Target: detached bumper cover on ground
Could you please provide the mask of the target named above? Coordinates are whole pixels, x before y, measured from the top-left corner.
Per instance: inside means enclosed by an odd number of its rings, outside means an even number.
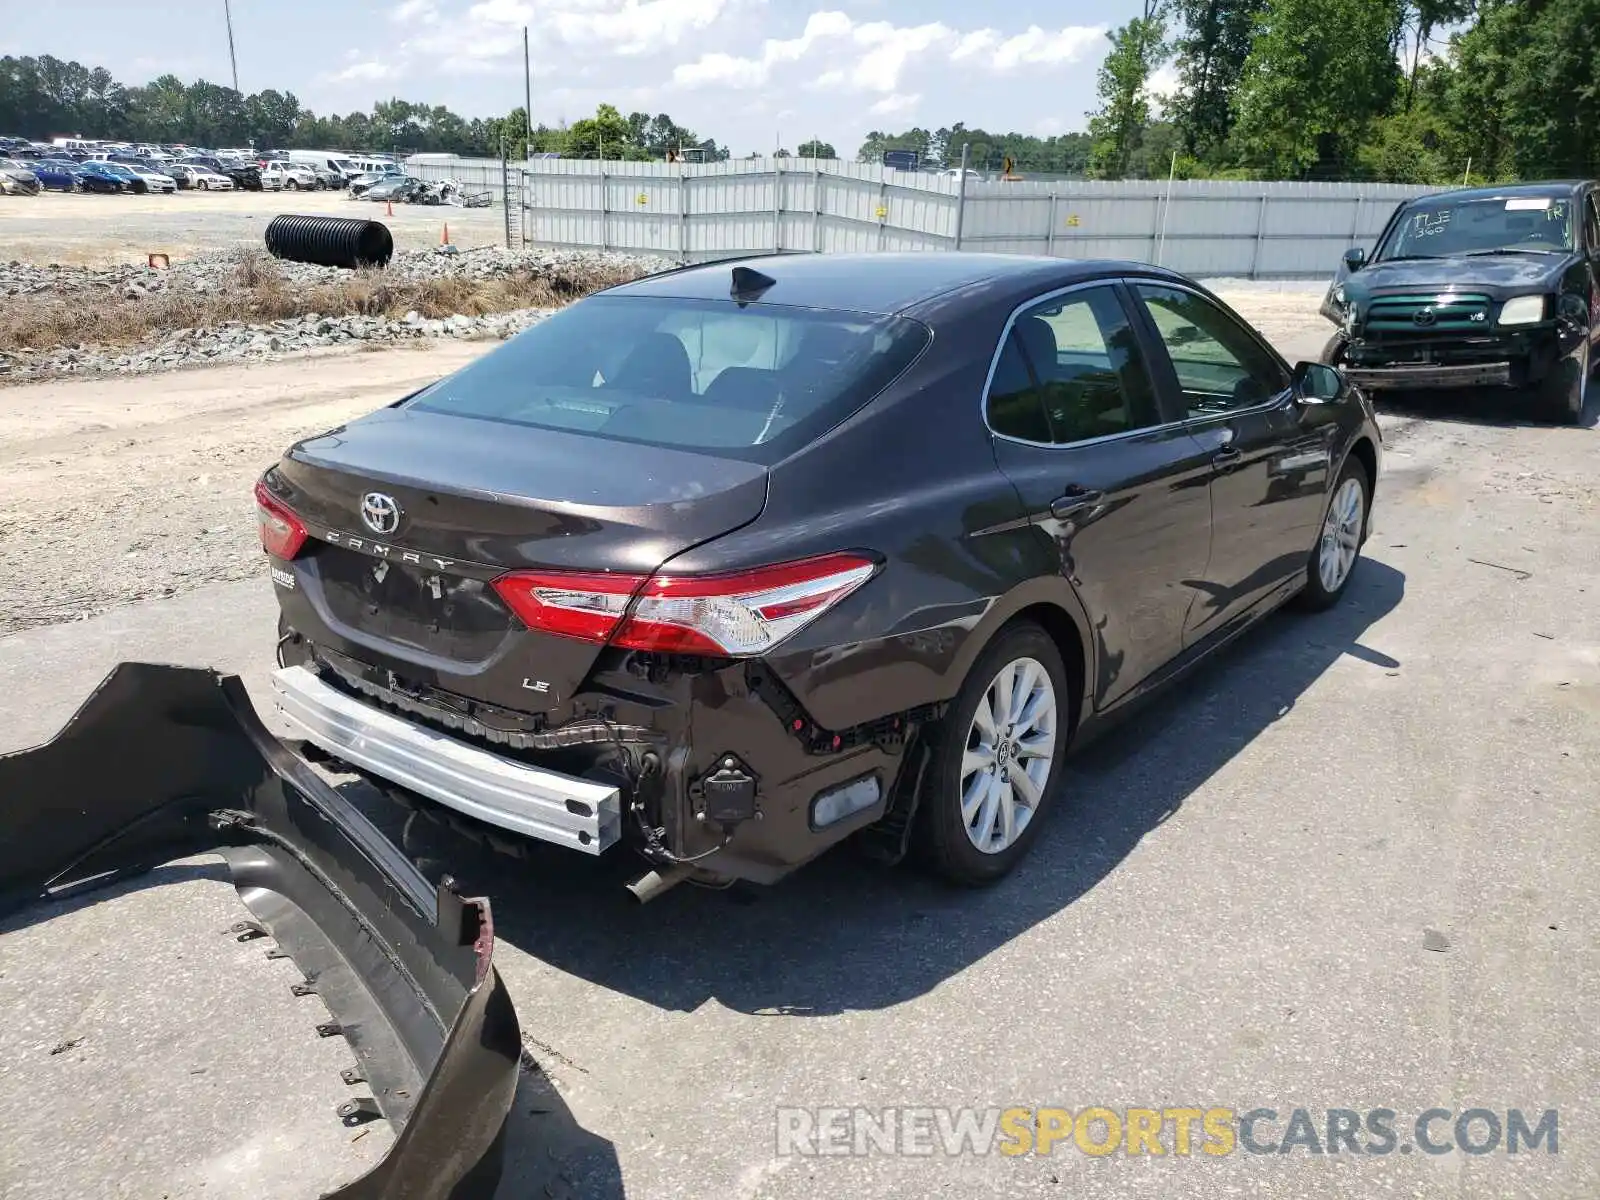
[[[115,669],[54,740],[0,759],[0,912],[24,906],[48,890],[138,872],[185,855],[214,849],[224,857],[241,897],[256,919],[241,932],[271,935],[303,972],[332,1015],[317,1032],[344,1034],[354,1053],[352,1101],[339,1114],[357,1116],[370,1104],[396,1128],[391,1152],[365,1175],[329,1195],[344,1200],[402,1197],[419,1200],[489,1194],[499,1179],[502,1129],[517,1083],[521,1037],[514,1009],[492,962],[493,931],[488,901],[460,897],[447,878],[436,890],[370,822],[261,725],[238,679],[198,669],[124,663]]]

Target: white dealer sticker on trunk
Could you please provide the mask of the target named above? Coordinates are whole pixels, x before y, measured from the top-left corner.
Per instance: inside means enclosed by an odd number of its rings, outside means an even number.
[[[296,585],[295,575],[290,571],[272,565],[270,569],[272,580],[277,584],[287,589],[293,590]]]

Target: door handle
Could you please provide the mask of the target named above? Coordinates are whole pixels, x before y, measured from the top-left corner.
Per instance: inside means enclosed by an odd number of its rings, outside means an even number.
[[[1210,459],[1214,468],[1222,472],[1227,472],[1237,466],[1242,457],[1241,452],[1236,446],[1226,445],[1217,450]]]
[[[1050,513],[1056,520],[1064,520],[1085,509],[1099,504],[1105,495],[1102,491],[1077,485],[1069,485],[1064,494],[1050,503]]]

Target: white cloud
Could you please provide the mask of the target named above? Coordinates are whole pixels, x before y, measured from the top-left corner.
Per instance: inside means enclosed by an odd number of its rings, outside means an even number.
[[[959,61],[985,56],[984,64],[998,71],[1009,71],[1021,66],[1036,65],[1057,65],[1077,61],[1093,49],[1102,48],[1106,26],[1069,26],[1056,31],[1046,31],[1035,24],[1019,34],[1004,38],[995,30],[986,28],[966,35],[951,54],[952,60]]]
[[[343,68],[326,76],[329,81],[342,83],[361,82],[376,82],[394,77],[398,72],[392,65],[376,60],[362,60],[349,63]]]
[[[922,98],[920,94],[908,94],[892,93],[871,105],[868,111],[875,116],[904,117],[915,111]]]
[[[1153,113],[1159,116],[1164,115],[1167,104],[1181,85],[1181,80],[1176,64],[1169,62],[1159,67],[1149,78],[1146,87]]]
[[[935,46],[946,44],[959,35],[942,23],[933,23],[907,28],[896,27],[886,22],[876,22],[856,27],[853,40],[870,48],[855,65],[851,78],[857,88],[892,93],[897,89],[901,75],[909,60],[922,55]]]
[[[751,89],[765,85],[777,65],[797,62],[819,49],[837,56],[840,42],[851,59],[848,68],[831,68],[807,86],[825,88],[847,85],[858,90],[896,95],[906,68],[940,50],[952,61],[977,60],[994,70],[1007,72],[1030,66],[1054,66],[1076,61],[1104,41],[1105,26],[1071,26],[1052,32],[1035,26],[1007,38],[991,28],[964,33],[940,22],[901,27],[885,20],[858,23],[840,11],[813,12],[798,38],[766,41],[759,56],[742,57],[719,51],[674,68],[673,81],[683,87],[719,86]]]
[[[620,8],[584,5],[577,11],[556,10],[541,14],[562,41],[579,44],[602,43],[617,53],[627,55],[641,54],[677,44],[686,36],[710,26],[723,12],[726,0],[627,0]],[[505,0],[490,0],[499,4]]]
[[[706,87],[719,86],[737,89],[752,89],[760,86],[767,78],[767,68],[761,61],[720,53],[702,55],[697,61],[676,65],[672,77],[674,82],[685,87]]]
[[[434,0],[404,0],[390,11],[390,20],[399,23],[417,23],[432,24],[437,21],[438,15]]]
[[[783,40],[769,39],[764,42],[760,57],[740,57],[720,52],[706,54],[694,62],[679,64],[673,71],[673,82],[685,87],[722,86],[751,89],[763,86],[776,64],[798,62],[817,42],[849,37],[854,24],[846,14],[833,11],[811,13],[799,37]]]

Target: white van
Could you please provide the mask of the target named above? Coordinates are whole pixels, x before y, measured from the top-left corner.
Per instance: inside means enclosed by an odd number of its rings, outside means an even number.
[[[360,156],[351,156],[349,160],[357,169],[359,173],[365,173],[374,172],[388,174],[404,174],[403,168],[397,163],[391,160],[364,157]]]
[[[349,155],[336,151],[314,150],[291,150],[286,153],[289,163],[295,163],[323,168],[341,175],[346,181],[362,173],[361,169],[355,166]]]

